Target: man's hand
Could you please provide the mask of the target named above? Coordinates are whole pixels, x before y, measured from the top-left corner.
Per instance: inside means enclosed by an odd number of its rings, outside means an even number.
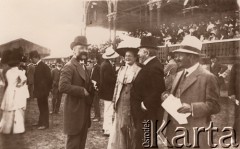
[[[141,106],[142,110],[147,111],[147,109],[144,104],[145,103],[141,102]]]
[[[182,107],[180,107],[177,111],[177,112],[182,113],[192,113],[191,105],[187,104],[188,103],[183,103]]]
[[[89,96],[89,95],[88,91],[84,88],[84,94],[85,96]]]
[[[162,101],[164,101],[168,98],[169,94],[167,93],[161,95],[163,96],[161,97]]]
[[[239,106],[239,102],[236,98],[236,95],[232,95],[228,97],[230,98],[229,99],[235,103],[235,104]]]

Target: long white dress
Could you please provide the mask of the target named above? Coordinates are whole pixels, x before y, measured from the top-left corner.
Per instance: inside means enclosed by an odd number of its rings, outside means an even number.
[[[29,96],[29,94],[26,83],[25,84],[27,78],[26,78],[24,70],[19,70],[18,67],[11,67],[6,73],[7,87],[4,93],[4,94],[1,106],[1,110],[3,110],[3,113],[2,118],[0,122],[0,133],[8,134],[13,133],[13,134],[22,133],[25,131],[24,118],[24,112],[26,108],[26,100]]]

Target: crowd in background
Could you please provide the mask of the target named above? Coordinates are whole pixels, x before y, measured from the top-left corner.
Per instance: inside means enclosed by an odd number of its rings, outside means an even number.
[[[206,17],[208,16],[202,17],[204,16],[200,17],[196,16],[196,18],[191,18],[190,20],[182,18],[178,20],[175,20],[171,22],[163,23],[159,26],[155,26],[153,30],[152,31],[148,31],[140,28],[128,33],[131,36],[140,38],[144,36],[150,36],[150,35],[154,36],[158,38],[158,44],[160,45],[164,45],[179,44],[183,39],[186,35],[190,35],[195,36],[202,41],[211,41],[227,39],[240,38],[239,30],[239,26],[238,24],[239,20],[236,16],[232,15],[227,15],[221,16],[213,15],[213,16]]]

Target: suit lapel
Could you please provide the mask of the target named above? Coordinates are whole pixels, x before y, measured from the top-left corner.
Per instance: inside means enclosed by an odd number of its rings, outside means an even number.
[[[183,75],[183,71],[179,71],[181,72],[178,72],[173,82],[171,93],[174,94],[175,94],[176,87],[178,86],[180,79],[181,81],[181,76]]]
[[[77,61],[75,58],[72,58],[71,61],[76,67],[79,74],[86,82],[86,74],[83,68]]]
[[[195,71],[186,78],[182,87],[181,95],[185,90],[186,92],[186,88],[187,89],[197,80],[197,76],[201,73],[202,70],[200,66],[195,70]]]

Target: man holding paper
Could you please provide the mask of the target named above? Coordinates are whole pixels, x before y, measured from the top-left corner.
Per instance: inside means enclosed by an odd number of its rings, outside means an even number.
[[[187,114],[187,121],[183,124],[178,124],[185,121],[177,121],[177,118],[169,114],[167,119],[166,113],[163,120],[167,121],[170,120],[170,122],[167,126],[166,131],[166,137],[171,141],[173,137],[185,132],[175,132],[177,127],[182,127],[186,128],[189,133],[189,143],[193,144],[194,140],[193,127],[202,127],[207,128],[211,119],[211,115],[220,112],[220,107],[217,101],[219,97],[219,89],[217,79],[213,74],[201,67],[199,63],[201,53],[202,45],[200,40],[193,36],[186,36],[182,42],[180,48],[174,51],[179,68],[180,67],[184,70],[178,72],[173,82],[171,94],[175,97],[171,99],[180,99],[182,105],[180,108],[176,109],[178,113]],[[199,133],[199,144],[198,148],[208,148],[207,137],[207,133]],[[177,140],[177,142],[169,142],[172,144],[174,148],[183,143],[184,138]],[[188,144],[183,144],[183,148],[187,148],[186,145]],[[177,100],[174,101],[178,102]]]

